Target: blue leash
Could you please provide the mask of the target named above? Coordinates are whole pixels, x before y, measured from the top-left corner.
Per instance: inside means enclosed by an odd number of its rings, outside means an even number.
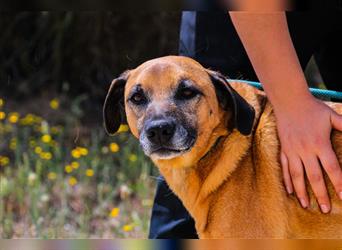
[[[331,90],[327,90],[314,88],[310,88],[310,92],[316,97],[321,98],[331,98],[335,99],[342,100],[342,92],[335,91]],[[248,84],[261,90],[263,90],[261,83],[257,82],[242,80],[236,80],[228,79],[229,82],[239,82]]]

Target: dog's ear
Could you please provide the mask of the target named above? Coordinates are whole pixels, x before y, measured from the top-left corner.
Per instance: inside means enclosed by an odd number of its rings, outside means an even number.
[[[221,74],[217,72],[211,71],[208,70],[209,75],[214,86],[218,100],[220,104],[224,110],[231,110],[232,112],[233,123],[235,127],[240,133],[244,135],[248,135],[251,133],[254,121],[255,115],[255,111],[253,107],[242,97],[232,88],[226,78]]]
[[[119,128],[121,124],[126,123],[126,118],[124,106],[124,91],[126,82],[129,76],[129,71],[126,71],[117,78],[113,80],[111,84],[104,103],[103,112],[104,125],[106,130],[108,134],[113,135]]]

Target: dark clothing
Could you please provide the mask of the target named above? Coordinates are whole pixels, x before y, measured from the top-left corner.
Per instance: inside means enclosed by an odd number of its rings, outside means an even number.
[[[164,179],[160,177],[157,183],[157,189],[154,203],[152,211],[152,217],[151,221],[149,238],[163,238],[161,239],[169,238],[178,239],[185,238],[189,239],[193,238],[197,238],[196,231],[194,225],[194,221],[183,206],[182,203],[178,198],[168,187]]]
[[[203,66],[219,71],[233,79],[242,79],[258,81],[257,77],[229,16],[226,12],[183,12],[180,36],[180,55],[190,56],[200,62]],[[323,79],[327,87],[334,90],[342,91],[342,69],[341,65],[342,55],[342,13],[337,11],[331,11],[327,12],[295,12],[287,13],[288,24],[290,33],[303,70],[313,54]],[[170,190],[164,180],[158,182],[157,192],[152,212],[150,233],[149,238],[193,238],[197,237],[196,231],[194,227],[194,222],[180,201]]]

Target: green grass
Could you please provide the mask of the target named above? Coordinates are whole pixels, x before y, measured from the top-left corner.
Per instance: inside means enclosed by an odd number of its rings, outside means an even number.
[[[107,238],[146,237],[147,233],[155,181],[155,170],[151,163],[143,154],[136,141],[127,130],[127,126],[121,126],[121,132],[113,137],[106,135],[101,125],[90,126],[82,125],[81,117],[83,113],[81,107],[81,102],[71,102],[69,108],[62,109],[63,103],[58,99],[47,101],[48,115],[25,112],[16,112],[6,100],[0,98],[0,237],[5,238],[23,237],[28,238],[78,238],[101,237]]]

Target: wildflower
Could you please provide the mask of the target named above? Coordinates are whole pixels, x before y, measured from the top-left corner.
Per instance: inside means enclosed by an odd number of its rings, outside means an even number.
[[[77,149],[73,149],[71,152],[72,157],[77,159],[81,157],[81,155],[80,151],[76,148]]]
[[[11,150],[15,150],[17,146],[17,139],[16,138],[12,138],[10,141],[9,147]]]
[[[34,123],[38,124],[42,122],[44,120],[40,117],[35,115],[33,117]]]
[[[117,208],[113,208],[110,213],[110,217],[114,218],[118,216],[120,211],[120,209],[116,207]]]
[[[80,153],[82,156],[86,156],[88,153],[88,149],[83,147],[80,147],[78,148]]]
[[[20,116],[19,113],[15,112],[11,113],[9,113],[8,118],[9,122],[14,124],[18,122]]]
[[[50,103],[50,107],[55,110],[59,108],[59,100],[56,98],[55,98],[51,100]]]
[[[0,120],[4,120],[6,117],[6,113],[2,111],[0,111]]]
[[[70,165],[66,165],[65,168],[65,172],[70,173],[74,170],[73,169]]]
[[[58,144],[55,140],[51,140],[49,144],[53,147],[57,147],[58,145]]]
[[[103,146],[101,149],[101,151],[103,154],[107,154],[109,151],[109,150],[107,146]]]
[[[123,200],[127,198],[131,195],[132,191],[127,185],[124,184],[120,186],[119,191],[120,198]]]
[[[52,134],[56,134],[60,133],[61,129],[61,126],[55,126],[51,127],[51,132]]]
[[[33,139],[32,138],[29,142],[30,147],[33,147],[31,148],[35,147],[36,143],[37,142]]]
[[[138,160],[136,159],[138,159],[136,154],[130,154],[128,159],[130,160],[128,161],[134,162]]]
[[[150,199],[143,199],[142,201],[142,205],[145,207],[151,207],[153,205],[153,201]]]
[[[20,124],[23,125],[29,125],[33,124],[34,120],[34,115],[32,114],[27,114],[25,117],[20,120]]]
[[[1,97],[0,99],[0,108],[5,105],[3,104],[5,103],[3,99]]]
[[[134,229],[134,225],[132,224],[127,224],[123,226],[122,229],[123,231],[128,232],[132,231]]]
[[[37,146],[37,148],[36,146],[34,150],[36,154],[41,154],[43,151],[41,147],[39,146]]]
[[[42,194],[42,196],[40,198],[41,201],[44,202],[44,203],[49,201],[50,199],[49,195],[47,194]]]
[[[0,166],[3,166],[1,167],[6,166],[9,164],[10,160],[7,156],[0,156]]]
[[[78,169],[80,165],[79,162],[74,161],[72,162],[71,163],[71,167],[74,169]]]
[[[37,179],[37,175],[35,173],[31,172],[28,174],[28,183],[29,185],[33,185],[34,183]]]
[[[94,171],[91,169],[87,169],[86,172],[86,176],[91,177],[94,175]]]
[[[57,178],[57,174],[54,172],[49,172],[48,175],[48,179],[51,180],[55,180]]]
[[[117,132],[119,133],[122,132],[127,132],[129,129],[128,125],[122,124],[121,124]]]
[[[44,134],[41,138],[42,142],[47,143],[51,142],[52,139],[50,135],[48,134]]]
[[[41,152],[40,155],[41,158],[45,160],[51,160],[52,156],[53,155],[49,152]]]
[[[110,151],[114,153],[119,151],[119,149],[120,149],[118,144],[116,143],[112,143],[109,145]]]
[[[70,177],[68,180],[69,185],[71,186],[75,186],[77,183],[78,182],[76,178],[74,177]]]

